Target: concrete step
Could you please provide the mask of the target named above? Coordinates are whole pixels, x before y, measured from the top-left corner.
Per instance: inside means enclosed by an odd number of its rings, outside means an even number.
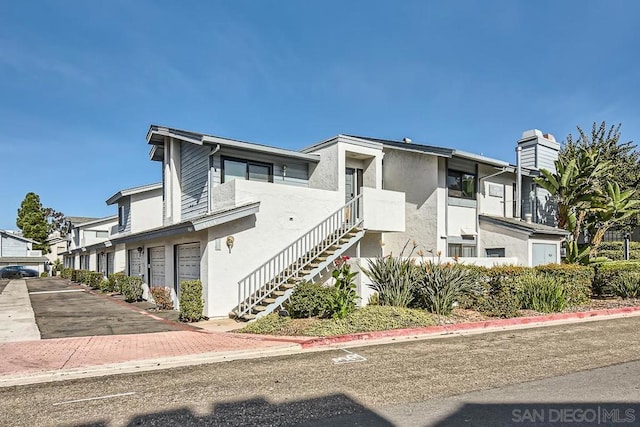
[[[264,299],[263,299],[262,303],[265,304],[272,304],[276,302],[276,298],[269,297]],[[273,295],[273,292],[272,293]]]
[[[252,310],[254,313],[258,313],[266,310],[267,307],[263,305],[255,305]]]
[[[295,283],[285,283],[280,286],[280,290],[285,289],[285,290],[289,289],[293,289],[296,285]],[[274,291],[272,292],[276,292],[278,291]]]
[[[285,291],[281,290],[276,290],[272,292],[271,295],[278,297],[283,296],[285,295]]]

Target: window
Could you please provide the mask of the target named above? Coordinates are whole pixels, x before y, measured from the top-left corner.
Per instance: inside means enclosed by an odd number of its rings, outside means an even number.
[[[476,199],[475,190],[475,174],[450,170],[449,169],[447,179],[448,196]]]
[[[96,233],[96,237],[99,238],[108,238],[109,236],[109,232],[107,231],[97,230]]]
[[[448,244],[448,257],[476,257],[476,247],[467,245],[459,244]]]
[[[504,258],[505,256],[505,248],[487,248],[485,249],[486,253],[486,257],[500,257]]]
[[[119,205],[118,212],[118,223],[119,227],[124,227],[125,225],[126,218],[125,217],[125,209],[124,205]]]
[[[237,179],[264,182],[273,182],[273,166],[272,164],[229,158],[223,158],[223,173],[222,182],[229,182]]]

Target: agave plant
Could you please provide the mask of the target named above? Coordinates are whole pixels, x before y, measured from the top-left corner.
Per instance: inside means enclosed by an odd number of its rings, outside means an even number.
[[[376,258],[372,260],[368,260],[368,268],[362,268],[363,273],[371,279],[372,283],[369,287],[377,292],[380,305],[407,307],[411,304],[414,298],[414,288],[421,274],[410,257],[417,246],[415,242],[412,249],[405,259],[404,253],[408,246],[408,241],[403,248],[399,257],[388,256]]]
[[[431,262],[427,262],[422,269],[422,275],[415,289],[417,302],[419,306],[433,313],[441,315],[447,315],[451,314],[454,304],[462,297],[478,290],[478,286],[474,272],[457,263],[451,264],[440,264]]]

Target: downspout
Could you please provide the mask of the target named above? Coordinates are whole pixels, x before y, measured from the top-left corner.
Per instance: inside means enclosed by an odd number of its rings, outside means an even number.
[[[217,144],[215,148],[212,149],[208,156],[208,183],[207,181],[208,189],[208,213],[211,213],[213,211],[212,200],[213,195],[212,186],[212,177],[211,177],[213,165],[212,160],[213,156],[221,149],[220,144]]]
[[[522,176],[521,155],[522,149],[519,145],[516,149],[516,165],[517,169],[516,192],[516,208],[514,214],[514,218],[521,218],[521,211],[522,189]]]

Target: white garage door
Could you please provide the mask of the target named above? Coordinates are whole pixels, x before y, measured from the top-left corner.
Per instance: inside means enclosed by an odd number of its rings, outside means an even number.
[[[128,251],[128,276],[140,276],[142,272],[141,267],[141,256],[138,251],[134,249]]]
[[[149,249],[150,278],[150,286],[165,286],[165,247],[154,247]]]
[[[558,263],[557,254],[557,245],[553,244],[533,243],[532,248],[532,266],[545,265],[551,263]]]
[[[200,279],[200,246],[198,242],[194,244],[177,245],[176,249],[177,251],[177,270],[176,268],[177,283],[178,287],[176,291],[179,295],[179,284],[186,280],[195,280]]]

